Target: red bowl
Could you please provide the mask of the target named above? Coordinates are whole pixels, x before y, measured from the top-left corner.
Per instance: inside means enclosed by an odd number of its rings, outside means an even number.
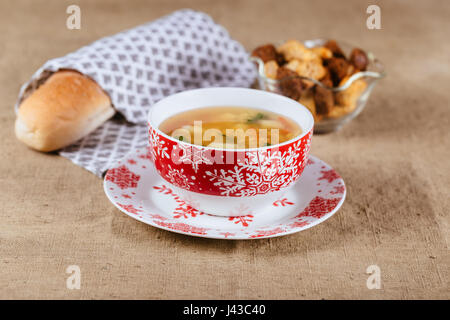
[[[174,186],[193,207],[207,213],[229,216],[234,215],[243,206],[249,207],[247,212],[255,213],[282,196],[288,187],[292,186],[300,176],[307,162],[314,124],[313,117],[306,107],[293,100],[280,95],[257,90],[240,88],[207,88],[187,91],[173,95],[162,100],[153,106],[149,114],[149,136],[151,155],[156,169],[162,178]],[[233,106],[251,107],[271,111],[289,118],[298,123],[302,129],[302,134],[288,141],[277,145],[250,149],[221,149],[194,145],[173,138],[158,129],[162,121],[181,112],[206,106],[210,107]]]

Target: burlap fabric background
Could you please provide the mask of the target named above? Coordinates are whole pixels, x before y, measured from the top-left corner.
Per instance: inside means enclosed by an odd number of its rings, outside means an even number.
[[[2,137],[0,167],[0,298],[282,298],[450,298],[449,279],[450,136],[448,40],[450,7],[447,1],[419,2],[381,1],[382,30],[368,30],[365,26],[367,1],[346,1],[345,5],[331,1],[270,1],[266,0],[228,1],[56,1],[17,1],[0,3],[0,109],[0,133]],[[366,109],[358,118],[338,133],[313,137],[312,153],[334,166],[344,178],[348,187],[348,197],[341,210],[330,220],[307,231],[281,238],[252,241],[221,241],[187,237],[152,228],[127,217],[112,206],[103,193],[101,179],[61,157],[33,152],[15,140],[13,130],[14,114],[13,107],[20,87],[42,63],[50,58],[63,55],[99,38],[151,20],[184,7],[205,11],[249,49],[261,43],[286,39],[327,37],[345,40],[371,50],[383,61],[389,74],[375,89]],[[82,8],[82,29],[78,31],[65,29],[66,7],[74,2]],[[81,267],[81,290],[67,290],[65,270],[69,264]],[[382,290],[368,290],[366,268],[374,264],[381,268]]]

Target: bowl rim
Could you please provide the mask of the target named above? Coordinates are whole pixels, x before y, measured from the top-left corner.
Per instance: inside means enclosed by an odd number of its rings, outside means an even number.
[[[160,100],[151,107],[148,113],[147,120],[147,124],[149,128],[155,130],[160,135],[167,139],[177,143],[178,144],[189,146],[201,149],[221,151],[224,152],[252,152],[273,149],[278,149],[283,146],[290,144],[301,139],[313,131],[315,123],[314,118],[309,109],[297,101],[289,98],[282,95],[262,90],[238,87],[210,87],[206,88],[201,88],[182,91],[168,96]],[[202,146],[178,140],[164,133],[154,124],[151,121],[152,116],[157,106],[165,102],[165,100],[173,97],[195,92],[211,91],[211,90],[224,91],[230,90],[245,91],[250,94],[255,94],[270,95],[291,104],[293,103],[298,104],[298,106],[304,109],[309,120],[310,125],[306,129],[301,126],[302,130],[301,134],[285,142],[274,145],[254,148],[234,149],[216,148],[214,147]],[[275,109],[274,113],[278,113]],[[210,106],[214,108],[216,106]],[[194,111],[197,108],[193,108]]]
[[[346,81],[344,85],[337,87],[330,87],[325,85],[321,82],[315,79],[303,76],[298,75],[290,77],[286,77],[282,79],[275,79],[269,78],[265,75],[264,68],[264,62],[258,57],[250,56],[249,60],[258,63],[258,78],[270,84],[277,84],[283,81],[295,78],[299,78],[313,82],[313,83],[333,92],[338,92],[343,91],[349,88],[352,84],[352,83],[361,78],[366,77],[377,79],[381,79],[385,77],[386,73],[384,70],[384,65],[376,57],[371,51],[366,51],[367,55],[369,59],[370,63],[377,67],[378,71],[360,71],[354,74]],[[307,48],[311,48],[319,46],[323,44],[330,39],[318,38],[317,39],[303,40],[297,40],[304,44]],[[348,46],[355,48],[356,46],[351,45],[345,41],[337,41],[338,43],[342,43]]]

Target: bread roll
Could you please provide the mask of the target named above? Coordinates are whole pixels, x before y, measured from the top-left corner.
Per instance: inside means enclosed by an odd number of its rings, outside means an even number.
[[[47,152],[62,148],[75,142],[93,131],[114,115],[115,111],[108,96],[96,82],[75,71],[59,71],[50,76],[50,78],[22,102],[19,108],[15,126],[16,137],[28,146],[37,150]]]

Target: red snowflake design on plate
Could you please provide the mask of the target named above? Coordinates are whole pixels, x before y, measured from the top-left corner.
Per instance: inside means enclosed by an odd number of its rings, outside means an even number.
[[[159,220],[166,220],[169,219],[165,217],[157,214],[150,214],[149,216],[154,219]]]
[[[317,196],[309,203],[309,205],[296,217],[308,217],[321,218],[325,215],[329,213],[337,206],[341,199],[342,198],[335,198],[329,199]]]
[[[131,196],[127,194],[123,194],[121,195],[123,198],[130,199],[131,199]]]
[[[294,205],[294,203],[289,201],[288,200],[287,198],[283,198],[283,199],[276,200],[273,204],[275,206],[280,206],[284,207],[288,205]]]
[[[139,153],[138,158],[146,160],[152,161],[152,153],[150,148],[146,148],[146,153],[140,154]]]
[[[137,162],[133,159],[129,159],[127,162],[132,165],[135,165]]]
[[[305,226],[309,224],[309,222],[305,221],[296,221],[289,225],[289,227],[294,228],[300,228]]]
[[[172,189],[167,187],[166,185],[161,185],[163,186],[154,186],[152,187],[160,193],[161,193],[172,196],[173,198],[177,203],[178,204],[173,213],[174,214],[174,218],[186,218],[199,216],[204,214],[203,212],[196,209],[178,196]]]
[[[118,207],[119,206],[126,211],[133,214],[139,215],[139,212],[142,212],[142,210],[135,208],[132,204],[128,205],[124,205],[124,204],[117,203]]]
[[[285,231],[283,228],[279,227],[276,228],[271,230],[260,230],[256,231],[256,233],[252,235],[250,235],[250,239],[251,238],[265,237],[275,235],[280,233],[284,233]]]
[[[140,176],[131,171],[124,165],[121,166],[116,168],[114,168],[109,170],[107,174],[105,180],[110,181],[115,184],[121,189],[132,188],[136,188],[137,186],[138,181],[140,180]]]
[[[203,235],[207,234],[208,228],[197,227],[193,226],[183,223],[173,223],[165,222],[157,220],[154,220],[155,223],[160,226],[163,227],[177,231],[194,234]]]
[[[342,185],[338,185],[340,186],[335,186],[333,190],[333,191],[330,192],[330,194],[343,194],[345,191],[345,187]]]
[[[153,186],[153,190],[154,189],[161,193],[168,194],[174,194],[172,190],[173,189],[168,188],[166,185],[162,185],[160,186]]]
[[[235,233],[225,232],[221,232],[218,234],[225,236],[223,237],[228,238],[230,236],[235,236]]]
[[[325,170],[321,171],[322,176],[317,180],[326,180],[330,183],[337,179],[341,178],[340,177],[334,169],[329,169],[331,170]]]
[[[310,157],[307,162],[307,165],[311,165],[315,163]]]
[[[229,217],[228,220],[230,221],[234,221],[235,224],[237,224],[241,223],[243,227],[248,227],[249,225],[248,223],[253,221],[253,215],[246,215],[244,216],[237,216]]]
[[[204,213],[187,204],[183,201],[182,203],[179,203],[179,205],[174,211],[174,218],[182,218],[180,217],[186,218],[191,217],[195,217],[199,215],[203,215]]]

